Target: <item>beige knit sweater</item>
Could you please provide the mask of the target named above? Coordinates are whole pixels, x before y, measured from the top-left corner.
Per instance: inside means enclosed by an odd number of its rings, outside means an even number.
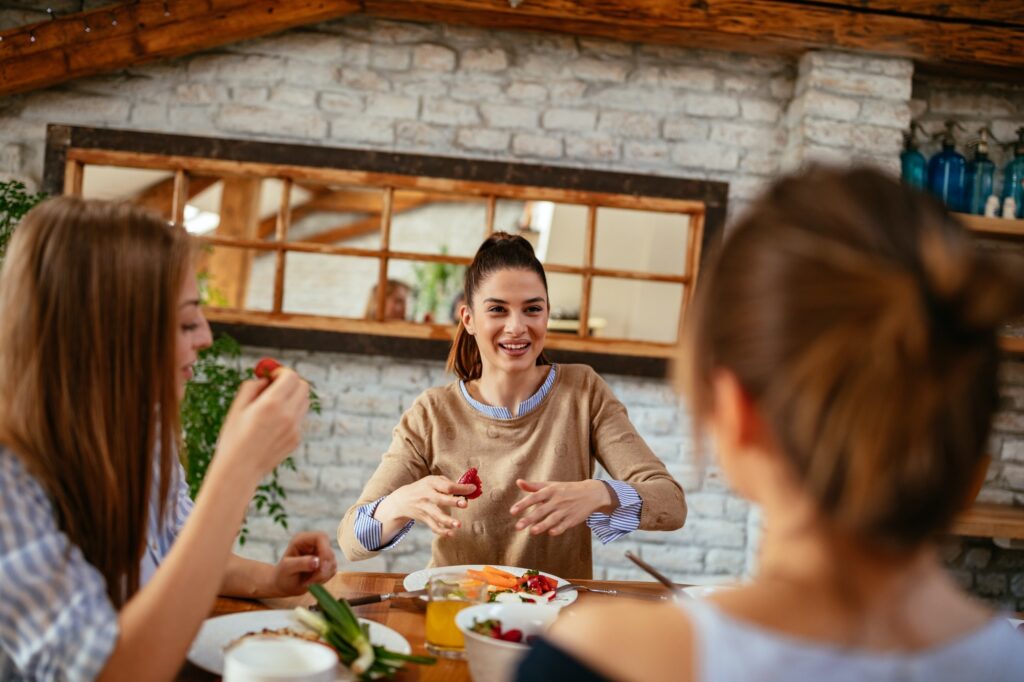
[[[338,543],[351,561],[366,559],[378,553],[365,549],[355,535],[354,522],[358,508],[428,475],[443,475],[455,481],[470,467],[478,468],[484,493],[465,508],[451,511],[463,524],[452,538],[433,537],[431,566],[478,563],[508,565],[543,570],[565,578],[592,578],[591,531],[584,523],[559,536],[534,536],[514,528],[517,519],[508,513],[513,503],[525,495],[515,484],[517,477],[533,481],[582,481],[593,477],[596,462],[602,464],[612,478],[630,483],[643,500],[640,530],[673,530],[682,527],[687,512],[682,489],[636,431],[622,405],[597,373],[585,365],[559,365],[554,383],[540,405],[526,415],[510,420],[493,419],[469,405],[456,382],[424,392],[403,416],[394,431],[393,442],[356,503],[345,513],[338,530]]]

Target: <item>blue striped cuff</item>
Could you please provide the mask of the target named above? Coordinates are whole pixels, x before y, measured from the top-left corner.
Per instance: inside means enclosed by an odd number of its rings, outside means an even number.
[[[610,486],[618,498],[619,506],[610,515],[596,512],[589,516],[586,523],[593,533],[603,544],[607,544],[639,528],[643,501],[641,497],[631,485],[622,481],[602,480],[602,482]]]
[[[359,507],[354,522],[354,530],[356,537],[367,551],[380,551],[389,549],[396,546],[409,532],[416,521],[410,520],[388,544],[382,546],[382,523],[373,516],[377,508],[386,496],[383,496],[375,501]]]

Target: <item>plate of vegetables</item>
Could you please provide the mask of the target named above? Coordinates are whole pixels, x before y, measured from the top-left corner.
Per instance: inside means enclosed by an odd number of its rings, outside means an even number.
[[[407,664],[431,665],[437,661],[433,657],[412,656],[410,643],[398,632],[377,622],[357,618],[344,600],[335,600],[321,585],[312,585],[309,590],[316,597],[320,612],[313,612],[308,609],[248,611],[210,618],[204,621],[188,653],[188,659],[192,664],[218,675],[223,673],[225,651],[249,637],[292,637],[317,642],[335,649],[342,664],[338,666],[337,681],[380,679],[390,677]]]
[[[517,567],[474,564],[427,568],[408,574],[402,583],[406,591],[415,591],[425,588],[429,579],[436,574],[445,574],[462,571],[467,577],[488,584],[488,602],[549,604],[563,606],[573,603],[579,595],[575,589],[566,589],[556,592],[557,588],[568,585],[568,581],[553,575],[535,570]]]

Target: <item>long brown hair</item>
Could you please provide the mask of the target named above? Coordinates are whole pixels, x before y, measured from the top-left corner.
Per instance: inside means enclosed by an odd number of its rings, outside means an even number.
[[[1022,283],[991,257],[979,252],[958,222],[937,202],[871,169],[835,170],[816,168],[775,183],[734,227],[701,285],[689,330],[689,350],[683,378],[699,424],[713,409],[712,377],[719,368],[733,372],[766,421],[785,456],[823,514],[838,529],[892,549],[910,549],[948,526],[962,507],[982,460],[998,398],[997,323],[1022,309]]]
[[[110,598],[118,608],[138,589],[154,475],[158,474],[157,508],[163,520],[179,433],[174,336],[178,298],[190,254],[188,235],[149,212],[134,206],[60,197],[46,201],[26,215],[12,238],[0,279],[0,441],[18,455],[49,496],[60,528],[105,578]]]
[[[548,289],[545,272],[529,241],[521,236],[496,231],[482,243],[465,273],[463,291],[465,305],[472,306],[473,296],[486,279],[499,270],[511,269],[531,271],[538,275],[544,286],[546,297]],[[460,379],[466,381],[480,378],[482,371],[482,362],[476,340],[465,328],[460,317],[447,362],[447,371],[452,372]],[[542,351],[537,360],[538,365],[550,364]]]

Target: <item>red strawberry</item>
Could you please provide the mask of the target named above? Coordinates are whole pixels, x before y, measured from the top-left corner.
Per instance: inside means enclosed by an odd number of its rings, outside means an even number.
[[[465,496],[467,500],[472,500],[478,498],[482,493],[482,482],[475,467],[469,469],[462,475],[458,481],[459,485],[468,484],[475,485],[476,489],[471,493],[469,495]]]
[[[257,378],[273,379],[276,371],[281,367],[280,363],[273,359],[268,357],[264,357],[259,360],[254,369],[254,373]]]
[[[502,640],[506,641],[519,643],[522,642],[522,631],[517,629],[511,629],[502,633],[500,637]]]

